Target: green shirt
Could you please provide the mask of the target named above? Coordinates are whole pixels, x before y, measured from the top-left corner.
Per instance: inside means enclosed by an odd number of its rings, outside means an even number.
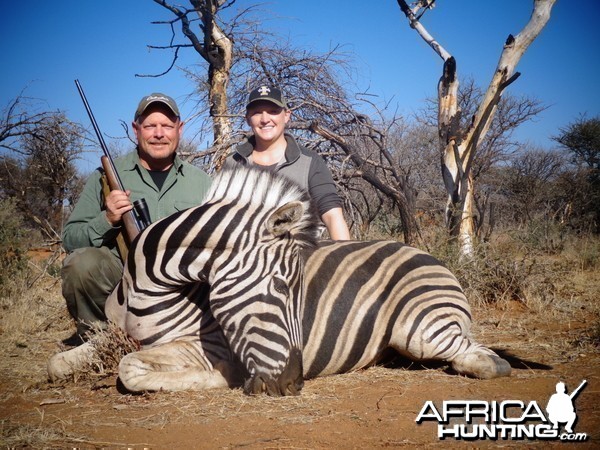
[[[212,183],[210,177],[200,169],[184,161],[177,156],[160,192],[147,170],[141,165],[136,151],[114,160],[114,164],[125,189],[131,191],[130,198],[132,202],[144,198],[147,204],[152,222],[156,221],[177,212],[200,204]],[[89,177],[78,201],[75,206],[63,231],[63,246],[69,252],[81,247],[108,247],[118,256],[116,237],[122,227],[113,227],[106,219],[101,179],[104,170],[98,168]]]

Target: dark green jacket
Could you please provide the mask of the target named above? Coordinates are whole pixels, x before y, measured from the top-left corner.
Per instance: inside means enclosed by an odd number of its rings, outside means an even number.
[[[114,163],[124,188],[131,191],[131,202],[144,198],[147,204],[152,222],[193,206],[197,206],[202,201],[210,186],[212,180],[206,173],[176,156],[173,167],[170,171],[160,192],[147,170],[140,164],[137,152],[133,152],[116,159]],[[99,167],[90,176],[64,228],[63,235],[63,246],[69,252],[81,247],[98,247],[105,246],[118,255],[116,240],[120,227],[112,227],[105,216],[101,177],[104,171]]]

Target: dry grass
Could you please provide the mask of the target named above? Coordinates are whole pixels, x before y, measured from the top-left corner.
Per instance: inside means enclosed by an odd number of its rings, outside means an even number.
[[[27,343],[31,335],[42,333],[53,333],[67,330],[70,326],[70,322],[65,318],[66,308],[64,302],[59,296],[60,280],[52,278],[45,278],[30,289],[20,289],[11,296],[0,297],[0,310],[2,314],[0,324],[3,334],[15,344],[19,342]]]
[[[60,293],[60,284],[56,278],[47,276],[39,279],[33,288],[0,300],[0,369],[3,375],[0,385],[0,403],[5,409],[0,418],[0,445],[13,448],[122,447],[124,443],[115,438],[114,442],[99,442],[81,432],[73,433],[67,414],[49,415],[43,405],[55,403],[66,408],[82,404],[97,403],[99,409],[92,415],[82,417],[84,421],[109,430],[130,427],[162,430],[174,424],[212,423],[216,420],[244,419],[258,415],[271,418],[280,427],[296,424],[317,424],[326,419],[364,423],[365,419],[359,413],[340,406],[348,394],[359,399],[365,387],[390,384],[395,388],[381,392],[374,409],[385,409],[386,404],[404,396],[408,387],[421,386],[425,389],[445,379],[444,368],[421,367],[418,363],[403,369],[376,367],[348,374],[309,380],[299,397],[274,398],[263,396],[247,397],[239,389],[180,393],[158,392],[135,396],[114,394],[116,366],[122,354],[136,348],[136,344],[117,330],[100,331],[93,337],[103,356],[86,372],[78,375],[78,384],[71,383],[52,385],[46,381],[45,365],[47,358],[60,348],[60,342],[74,331]],[[473,308],[475,337],[480,342],[509,348],[522,355],[542,355],[539,362],[569,361],[574,355],[597,354],[600,346],[599,261],[594,255],[599,246],[597,241],[589,240],[584,243],[574,241],[565,245],[563,254],[546,256],[521,252],[518,257],[510,257],[510,248],[490,248],[484,259],[485,268],[466,265],[461,269],[473,284],[466,289],[472,295],[483,295],[489,288],[498,297],[477,299]],[[30,413],[10,413],[12,406],[23,402],[23,397],[34,402],[16,410]],[[469,386],[470,380],[458,376],[451,381],[454,387]],[[484,281],[484,277],[501,280],[503,284]],[[525,379],[534,373],[518,375]],[[562,325],[553,331],[553,324]]]
[[[5,438],[3,445],[10,449],[15,448],[31,448],[60,449],[64,448],[64,444],[68,443],[73,446],[90,443],[89,439],[83,437],[70,434],[59,428],[51,427],[44,427],[25,424],[10,424],[3,422],[0,425],[0,435]]]
[[[95,326],[90,333],[90,341],[97,351],[88,366],[75,373],[74,376],[79,382],[84,381],[92,381],[96,382],[99,378],[117,376],[118,372],[118,365],[123,356],[129,353],[140,349],[139,343],[129,336],[122,330],[111,322],[105,327]]]

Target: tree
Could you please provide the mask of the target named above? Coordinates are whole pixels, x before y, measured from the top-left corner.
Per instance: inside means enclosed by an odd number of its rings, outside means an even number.
[[[163,47],[150,46],[153,48],[169,48],[174,49],[173,59],[168,71],[173,67],[177,59],[180,48],[191,47],[208,63],[208,96],[209,114],[212,120],[213,128],[213,145],[220,149],[215,159],[216,166],[220,168],[225,155],[222,149],[226,147],[225,142],[231,134],[231,125],[228,113],[228,100],[227,91],[233,59],[233,42],[218,23],[218,15],[221,10],[232,6],[236,0],[190,0],[191,8],[178,7],[163,0],[153,0],[158,4],[172,12],[177,18],[167,22],[172,28],[173,38],[170,45]],[[180,26],[183,35],[189,40],[190,44],[174,44],[175,31],[174,26],[177,22]],[[200,36],[192,28],[192,23],[196,20],[191,15],[197,15],[199,19],[199,26]],[[154,22],[160,24],[166,22]]]
[[[358,96],[348,90],[350,83],[344,70],[349,64],[337,47],[324,54],[318,54],[302,49],[294,48],[289,42],[263,32],[259,26],[260,20],[253,20],[248,9],[224,22],[217,14],[232,5],[232,1],[210,15],[212,21],[219,24],[219,30],[235,45],[231,47],[233,58],[226,91],[227,108],[216,114],[212,109],[210,85],[206,97],[202,96],[205,74],[188,74],[196,79],[201,97],[199,110],[207,110],[212,121],[224,116],[229,121],[232,131],[215,137],[212,149],[200,153],[203,157],[212,152],[214,167],[218,168],[227,151],[245,137],[243,130],[246,95],[249,88],[262,83],[277,84],[283,88],[292,107],[293,120],[289,128],[296,131],[301,143],[318,152],[328,163],[338,184],[359,195],[345,195],[349,206],[355,201],[365,205],[374,197],[389,200],[398,213],[405,242],[412,243],[417,231],[414,215],[414,195],[406,173],[396,165],[387,135],[399,118],[386,118],[382,111],[367,100],[368,96],[360,96],[358,101],[352,99]],[[207,8],[214,6],[214,2],[192,2],[192,9],[168,8],[178,16],[175,20],[185,24],[191,23],[191,14],[205,17]],[[201,18],[199,30],[183,27],[183,35],[191,42],[206,42],[206,24]],[[363,199],[358,192],[364,190],[364,186],[357,186],[359,178],[378,192]],[[360,215],[364,219],[372,218],[376,208]],[[185,45],[172,43],[168,47],[176,52]],[[374,110],[376,121],[362,111],[366,109]],[[194,49],[202,55],[203,48],[193,45]],[[154,0],[167,8],[166,2]],[[207,61],[210,80],[211,63]]]
[[[597,232],[600,231],[600,117],[589,119],[582,117],[560,130],[561,134],[552,138],[563,148],[570,152],[572,160],[582,175],[587,185],[585,200],[581,206],[580,214],[590,215],[593,222],[592,228]]]
[[[528,147],[519,152],[504,169],[504,193],[508,201],[514,222],[523,224],[534,220],[539,213],[551,219],[555,219],[564,209],[564,196],[559,194],[556,184],[565,167],[564,157],[559,153]]]
[[[38,120],[34,123],[28,122],[19,128],[12,128],[19,133],[12,133],[16,139],[9,145],[16,157],[5,155],[0,158],[0,178],[2,185],[0,196],[4,199],[13,197],[29,227],[40,227],[52,240],[59,239],[63,218],[63,204],[76,193],[80,183],[75,166],[75,161],[82,152],[84,131],[80,126],[69,121],[62,112],[37,114]],[[24,118],[33,116],[23,113]]]
[[[433,8],[436,0],[420,0],[413,2],[411,8],[405,0],[397,0],[399,6],[409,21],[410,26],[423,38],[444,61],[442,75],[438,84],[438,126],[440,150],[442,155],[442,173],[447,193],[446,222],[452,236],[457,237],[463,255],[472,255],[475,230],[474,215],[474,190],[472,169],[475,156],[488,132],[505,89],[521,75],[515,71],[516,66],[528,47],[539,34],[549,19],[551,10],[555,0],[534,0],[533,12],[529,22],[517,36],[509,35],[506,41],[493,77],[475,113],[466,128],[461,128],[461,113],[458,103],[458,91],[457,60],[430,35],[420,21],[424,13]]]
[[[525,96],[516,97],[506,93],[500,98],[486,134],[482,139],[474,156],[471,168],[472,185],[479,188],[473,192],[473,204],[476,210],[472,212],[474,233],[478,238],[482,236],[489,237],[493,229],[493,223],[494,219],[490,210],[494,204],[489,200],[495,188],[487,184],[481,187],[480,180],[498,164],[505,164],[510,162],[514,153],[522,150],[523,146],[512,138],[513,133],[518,126],[534,117],[545,109],[539,100]],[[464,130],[469,128],[469,120],[474,117],[484,97],[484,92],[471,77],[467,77],[458,84],[457,97],[458,110],[461,111],[459,129]],[[438,99],[428,99],[426,109],[419,115],[418,120],[428,125],[437,127],[438,111]],[[492,225],[483,230],[486,220]]]
[[[560,129],[560,135],[552,138],[564,148],[572,153],[573,162],[578,165],[582,164],[592,171],[592,175],[598,176],[600,169],[600,117],[589,119],[582,117],[569,125]]]
[[[13,153],[24,155],[19,144],[19,139],[25,136],[32,136],[43,122],[53,113],[42,109],[38,100],[25,96],[23,90],[15,99],[9,102],[2,112],[0,118],[0,148],[3,148]]]

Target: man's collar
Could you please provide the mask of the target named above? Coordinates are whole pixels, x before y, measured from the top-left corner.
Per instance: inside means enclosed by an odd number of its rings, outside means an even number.
[[[138,150],[136,150],[127,154],[122,157],[124,163],[123,165],[125,170],[134,170],[138,166],[143,167],[140,160]],[[183,167],[184,169],[183,161],[176,152],[173,163],[173,166],[178,173],[183,173]]]
[[[184,165],[183,166],[183,161],[176,153],[175,156],[173,163],[173,167],[174,167],[176,172],[181,173],[183,173],[183,169]]]

